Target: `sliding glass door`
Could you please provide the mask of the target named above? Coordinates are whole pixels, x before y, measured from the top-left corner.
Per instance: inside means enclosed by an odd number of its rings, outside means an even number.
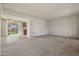
[[[16,21],[13,21],[9,20],[8,23],[8,35],[13,35],[18,34],[18,25]]]

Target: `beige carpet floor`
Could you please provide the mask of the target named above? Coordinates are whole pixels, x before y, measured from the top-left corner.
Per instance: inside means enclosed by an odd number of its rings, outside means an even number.
[[[79,39],[75,39],[62,37],[54,36],[50,35],[46,35],[44,36],[33,37],[29,39],[28,40],[27,38],[21,39],[15,42],[9,43],[1,46],[1,55],[4,56],[79,56]]]

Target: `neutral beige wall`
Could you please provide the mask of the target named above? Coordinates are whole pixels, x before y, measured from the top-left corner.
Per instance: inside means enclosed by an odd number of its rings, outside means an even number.
[[[31,31],[30,32],[31,36],[37,36],[44,35],[48,34],[47,26],[45,25],[47,25],[47,21],[40,19],[31,19],[31,25],[30,29]]]
[[[1,49],[1,18],[0,20],[0,49]],[[0,54],[1,54],[1,50],[0,50]]]
[[[0,40],[1,38],[1,18],[0,20]]]
[[[6,41],[7,37],[7,20],[1,19],[1,42],[3,45]]]
[[[77,19],[77,33],[79,37],[79,17],[77,17],[78,21]]]
[[[1,20],[2,8],[2,4],[0,2],[0,50],[1,48]],[[1,54],[1,49],[0,52]]]
[[[57,35],[64,36],[75,37],[79,37],[79,25],[78,27],[79,23],[79,19],[78,16],[79,18],[78,14],[77,16],[69,16],[57,19],[48,21],[49,34]]]

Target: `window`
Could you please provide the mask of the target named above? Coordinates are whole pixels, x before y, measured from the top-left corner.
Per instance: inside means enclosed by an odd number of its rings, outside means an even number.
[[[18,34],[18,23],[17,25],[16,21],[8,21],[8,35],[13,35]]]

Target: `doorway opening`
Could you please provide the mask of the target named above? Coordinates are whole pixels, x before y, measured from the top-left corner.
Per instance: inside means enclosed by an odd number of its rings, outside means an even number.
[[[27,25],[27,24],[23,22],[22,24],[23,26],[23,35],[27,35],[27,27],[26,29]]]

